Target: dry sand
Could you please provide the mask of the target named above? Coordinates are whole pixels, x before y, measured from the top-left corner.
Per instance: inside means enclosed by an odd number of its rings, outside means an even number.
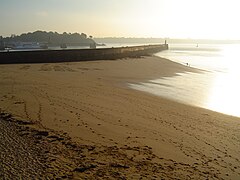
[[[97,61],[72,63],[0,65],[0,91],[1,125],[6,131],[0,135],[8,134],[8,128],[12,129],[13,134],[7,138],[0,138],[6,144],[13,144],[10,137],[16,137],[14,142],[22,142],[21,146],[13,145],[16,149],[20,148],[18,155],[14,150],[9,154],[5,151],[0,157],[5,160],[0,171],[0,177],[32,177],[30,169],[39,169],[39,173],[35,173],[35,177],[43,177],[58,178],[117,179],[174,179],[240,179],[240,119],[203,109],[189,106],[127,88],[127,82],[135,83],[165,76],[173,76],[177,73],[188,71],[199,73],[201,72],[161,58],[153,57],[147,57],[138,59],[125,59],[113,61]],[[23,166],[23,156],[27,157],[24,161],[31,162],[35,156],[37,161],[24,171],[12,170],[16,173],[9,173],[9,166]],[[16,165],[10,165],[6,155],[11,157]],[[1,145],[0,150],[6,147]],[[12,117],[6,113],[11,113]]]

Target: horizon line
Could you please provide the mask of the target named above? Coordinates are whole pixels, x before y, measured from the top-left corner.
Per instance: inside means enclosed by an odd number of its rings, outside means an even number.
[[[186,37],[188,38],[182,37],[143,37],[125,36],[106,36],[94,37],[93,35],[93,39],[105,39],[109,38],[114,39],[157,39],[174,40],[191,40],[208,41],[240,41],[240,39],[224,38],[225,39],[221,38],[217,39],[218,38],[202,38]],[[69,34],[77,33],[79,34],[83,33],[87,35],[87,36],[91,36],[84,32],[67,32],[65,31],[61,33],[62,32],[54,31],[38,30],[34,31],[24,32],[19,34],[15,34],[13,35],[20,36],[23,34],[31,33],[39,31],[50,33],[48,32],[56,32],[60,34],[63,34],[65,32]],[[4,36],[0,35],[0,36],[4,38],[11,37],[11,35],[7,36]]]

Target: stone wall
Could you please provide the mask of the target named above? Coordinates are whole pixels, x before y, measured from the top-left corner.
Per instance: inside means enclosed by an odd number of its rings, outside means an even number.
[[[138,46],[128,47],[110,48],[88,49],[65,50],[50,50],[28,51],[18,51],[0,52],[0,64],[24,63],[45,63],[68,62],[85,61],[96,60],[111,60],[130,57],[136,57],[147,56],[160,51],[168,49],[168,44],[162,44],[158,45],[152,45]]]

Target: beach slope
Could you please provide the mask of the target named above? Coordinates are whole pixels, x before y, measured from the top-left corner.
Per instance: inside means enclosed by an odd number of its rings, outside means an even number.
[[[185,179],[238,179],[240,175],[240,119],[203,109],[182,104],[149,94],[141,92],[128,88],[128,83],[137,83],[157,78],[174,76],[178,73],[188,72],[201,73],[201,71],[175,63],[165,59],[156,57],[146,57],[135,59],[123,59],[112,61],[75,62],[71,63],[0,65],[0,97],[2,118],[5,124],[10,122],[22,128],[30,142],[37,145],[31,147],[48,147],[47,152],[39,152],[40,163],[35,165],[41,167],[48,163],[47,173],[51,169],[55,169],[52,174],[45,173],[50,177],[73,178],[117,178],[138,179],[142,178],[151,179],[163,178],[168,179],[176,178]],[[16,123],[18,120],[30,122],[30,124]],[[17,135],[20,128],[16,128]],[[1,175],[7,174],[6,170]],[[46,156],[45,161],[41,161]]]

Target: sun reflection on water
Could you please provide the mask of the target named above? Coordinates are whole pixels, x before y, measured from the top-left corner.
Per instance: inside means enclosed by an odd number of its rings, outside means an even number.
[[[235,74],[227,73],[225,74],[218,74],[215,78],[212,85],[212,88],[210,88],[207,105],[209,109],[228,114],[236,116],[240,116],[240,110],[239,112],[240,102],[240,90],[239,81],[238,81],[240,77]]]
[[[212,82],[208,98],[207,106],[209,109],[228,114],[240,117],[240,109],[239,111],[240,103],[240,68],[239,70],[240,64],[240,56],[238,52],[240,48],[239,44],[234,46],[230,46],[224,49],[223,53],[222,64],[226,69],[226,73],[219,73],[215,74],[215,77]]]
[[[132,88],[150,93],[190,105],[197,106],[215,111],[231,115],[240,117],[240,54],[238,53],[240,49],[240,45],[225,45],[218,51],[214,51],[214,56],[205,56],[210,54],[207,50],[202,52],[196,51],[196,52],[191,49],[188,50],[184,49],[179,56],[174,50],[163,53],[164,57],[169,59],[174,58],[179,59],[176,61],[182,64],[186,64],[186,58],[195,67],[206,70],[208,70],[201,73],[181,73],[176,76],[170,77],[163,77],[159,79],[150,80],[146,83],[129,84],[129,86]],[[160,52],[158,56],[161,56]]]

